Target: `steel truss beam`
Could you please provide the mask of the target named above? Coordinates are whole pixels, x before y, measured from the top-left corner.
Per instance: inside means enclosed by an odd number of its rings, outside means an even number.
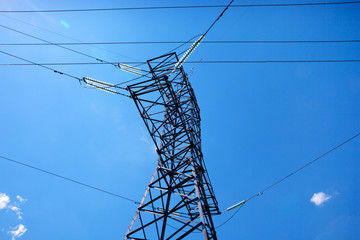
[[[154,143],[158,154],[158,165],[124,239],[183,239],[191,233],[200,232],[204,239],[217,239],[213,222],[212,215],[220,214],[217,201],[204,163],[201,144],[200,111],[191,85],[182,67],[175,69],[175,65],[178,61],[177,53],[171,53],[147,61],[153,78],[127,87],[147,128]]]

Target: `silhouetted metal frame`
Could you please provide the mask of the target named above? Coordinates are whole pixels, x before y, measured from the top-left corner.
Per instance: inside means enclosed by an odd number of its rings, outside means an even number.
[[[217,239],[212,215],[220,214],[217,201],[206,169],[201,148],[200,110],[193,90],[183,68],[173,69],[178,59],[176,53],[171,53],[147,61],[152,75],[152,79],[133,84],[127,87],[148,130],[155,145],[158,156],[158,165],[139,206],[124,239],[182,239],[194,232],[202,232],[204,239]],[[133,226],[138,218],[138,226]]]

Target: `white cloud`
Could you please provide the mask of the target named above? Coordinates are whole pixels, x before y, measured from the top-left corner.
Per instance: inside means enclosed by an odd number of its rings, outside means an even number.
[[[22,196],[17,195],[16,198],[22,203],[27,201],[28,200],[21,197]]]
[[[15,213],[18,217],[19,220],[23,219],[22,218],[22,214],[21,209],[17,206],[19,206],[19,203],[17,203],[15,202],[10,205],[10,197],[8,196],[4,193],[0,193],[0,210],[5,209],[6,207],[7,211],[9,208],[10,210],[15,212]],[[27,199],[25,199],[17,195],[17,199],[18,199],[20,203],[21,204],[27,201]]]
[[[5,193],[0,193],[0,210],[1,210],[7,207],[7,205],[10,201],[9,195],[8,197]]]
[[[9,206],[9,207],[11,210],[16,212],[20,210],[21,209],[15,206]]]
[[[18,217],[19,220],[23,219],[22,218],[22,213],[20,208],[16,206],[9,206],[10,209],[15,212]]]
[[[23,224],[19,224],[17,227],[13,228],[13,231],[9,231],[9,232],[12,236],[12,240],[16,240],[15,239],[20,237],[23,235],[24,235],[27,230],[27,229]]]
[[[323,192],[318,192],[320,193],[314,193],[310,201],[314,203],[315,205],[319,206],[323,204],[325,202],[332,198],[332,196],[328,195]]]

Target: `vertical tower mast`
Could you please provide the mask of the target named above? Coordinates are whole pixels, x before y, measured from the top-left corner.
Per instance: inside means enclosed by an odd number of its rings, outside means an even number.
[[[124,239],[181,239],[195,232],[201,232],[204,239],[217,239],[212,217],[216,214],[220,214],[217,201],[204,163],[201,145],[200,111],[191,85],[182,67],[175,67],[179,61],[176,52],[148,60],[148,64],[152,75],[151,79],[128,86],[129,91],[150,134],[155,145],[158,156],[158,165]]]

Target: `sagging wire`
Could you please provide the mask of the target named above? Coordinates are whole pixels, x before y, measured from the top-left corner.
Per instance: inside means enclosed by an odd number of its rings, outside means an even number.
[[[86,87],[81,83],[85,83],[90,86],[104,91],[111,92],[111,93],[127,97],[131,98],[130,97],[130,96],[120,92],[110,89],[108,89],[108,87],[112,87],[123,90],[127,90],[126,89],[118,86],[113,85],[108,83],[85,77],[84,78],[80,78],[64,72],[62,71],[57,70],[53,68],[42,65],[29,60],[0,50],[0,53],[16,58],[21,60],[35,65],[52,71],[52,72],[72,78],[78,80],[81,86]]]
[[[52,45],[62,48],[75,53],[91,58],[102,63],[106,63],[112,65],[116,67],[119,67],[115,64],[102,59],[92,56],[88,54],[83,53],[79,51],[66,47],[57,44],[35,36],[26,33],[0,24],[0,27],[13,31],[26,36],[36,39],[40,41],[45,42]]]
[[[26,163],[22,162],[3,156],[0,155],[0,158],[9,162],[15,163],[31,169],[51,175],[61,179],[69,181],[69,182],[77,184],[103,193],[126,200],[132,202],[136,204],[139,204],[139,202],[130,198],[102,189],[101,188],[90,185],[64,176],[41,168],[30,165]]]
[[[230,211],[236,208],[238,208],[235,213],[230,216],[227,220],[215,228],[218,228],[224,225],[232,219],[246,203],[256,197],[263,195],[263,193],[278,184],[282,182],[288,178],[312,164],[325,156],[330,153],[339,148],[345,144],[356,138],[360,136],[359,132],[348,139],[334,147],[328,151],[316,158],[301,167],[287,175],[279,180],[275,182],[256,194],[255,194],[249,198],[238,203],[228,208],[222,212],[222,213]]]
[[[99,49],[103,51],[111,53],[122,57],[137,61],[139,61],[140,60],[127,56],[123,55],[113,51],[108,50],[108,49],[96,46],[93,44],[86,43],[71,37],[55,32],[42,27],[36,25],[10,16],[3,14],[0,13],[1,16],[5,17],[18,22],[34,27],[46,32],[60,36],[77,42],[76,45],[81,44],[92,45],[92,47]],[[61,44],[57,43],[57,45],[63,45]],[[49,43],[46,43],[43,45],[47,44]],[[53,45],[51,44],[50,44],[48,45]]]
[[[58,74],[67,76],[75,79],[79,81],[80,83],[82,80],[82,79],[78,77],[71,75],[61,71],[59,71],[50,67],[45,66],[23,58],[0,50],[0,53],[2,53],[9,56],[16,58],[21,60],[32,64],[52,71],[55,73],[59,73]]]

